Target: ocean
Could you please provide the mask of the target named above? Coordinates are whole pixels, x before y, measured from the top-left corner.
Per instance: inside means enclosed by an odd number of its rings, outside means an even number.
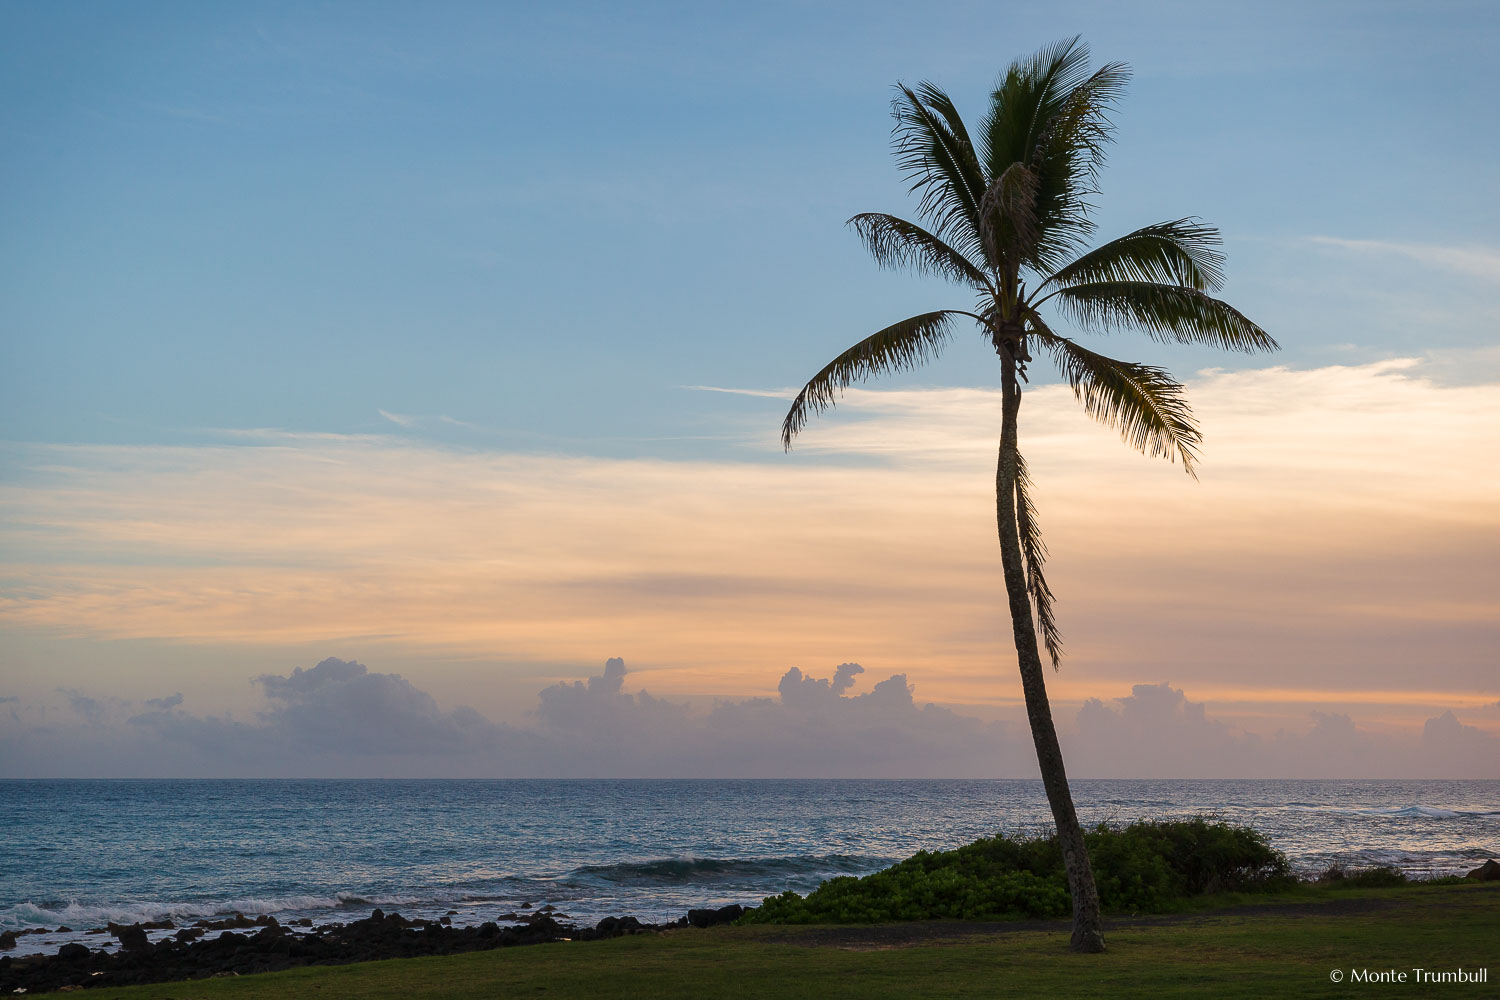
[[[807,892],[829,877],[873,872],[922,849],[950,848],[996,832],[1028,834],[1051,827],[1040,781],[1014,780],[13,780],[0,782],[0,931],[66,925],[72,932],[22,936],[18,952],[49,951],[108,921],[189,920],[237,912],[327,923],[363,918],[377,907],[462,925],[549,905],[579,924],[626,913],[651,922],[675,919],[691,907],[755,902],[786,889]],[[1417,877],[1461,873],[1500,853],[1500,781],[1156,780],[1077,780],[1072,787],[1084,823],[1206,814],[1261,829],[1301,873],[1318,873],[1330,866],[1394,865]]]

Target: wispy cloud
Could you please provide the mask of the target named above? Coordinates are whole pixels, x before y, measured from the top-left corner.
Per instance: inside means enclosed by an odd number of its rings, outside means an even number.
[[[479,426],[447,415],[420,415],[396,413],[382,409],[377,409],[377,413],[386,420],[406,429],[413,429],[423,425],[439,424],[452,427],[458,427],[474,430],[483,430]]]
[[[798,390],[794,389],[761,389],[741,388],[701,385],[684,385],[679,387],[686,390],[709,392],[765,398],[790,399],[794,398]]]
[[[1500,281],[1500,250],[1476,245],[1457,246],[1378,240],[1363,240],[1324,236],[1313,236],[1308,238],[1311,243],[1340,248],[1362,253],[1395,255],[1410,259],[1426,266],[1490,280]]]
[[[415,416],[390,412],[383,409],[376,410],[380,416],[393,423],[405,428],[409,428],[413,426],[418,422]]]

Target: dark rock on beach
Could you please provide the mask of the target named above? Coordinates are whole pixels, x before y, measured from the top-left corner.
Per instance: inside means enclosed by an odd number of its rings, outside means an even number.
[[[602,935],[612,935],[635,933],[644,927],[639,920],[631,915],[622,917],[606,917],[598,923],[596,930]]]
[[[138,924],[120,928],[114,932],[122,949],[128,952],[136,952],[145,950],[151,947],[149,939],[145,928]]]
[[[734,905],[715,909],[692,910],[689,915],[664,925],[648,924],[630,916],[605,917],[595,927],[581,927],[559,921],[566,916],[549,906],[530,912],[499,917],[515,923],[508,927],[492,921],[461,928],[435,920],[414,920],[376,908],[367,919],[312,928],[305,918],[285,927],[267,915],[252,920],[238,913],[221,920],[200,920],[152,943],[146,931],[174,929],[170,921],[128,925],[110,924],[104,930],[119,939],[122,948],[114,954],[75,943],[64,945],[55,956],[0,957],[0,994],[129,985],[253,974],[308,965],[342,964],[392,958],[456,954],[471,951],[575,940],[594,940],[694,926],[705,927],[732,922],[746,911]],[[0,946],[14,940],[15,934],[0,935]]]
[[[591,928],[558,921],[559,913],[540,910],[519,916],[517,925],[503,927],[494,922],[458,928],[435,920],[413,920],[377,909],[367,919],[323,926],[300,933],[266,916],[252,921],[239,914],[223,920],[203,920],[152,943],[147,929],[167,930],[171,924],[109,925],[108,930],[122,943],[118,953],[95,951],[80,943],[65,944],[55,956],[0,957],[0,995],[20,990],[34,993],[71,987],[118,986],[252,974],[308,965],[342,964],[392,958],[455,954],[472,951],[573,940],[592,940],[661,931],[670,927],[709,926],[730,922],[745,912],[741,906],[699,910],[668,925],[646,924],[631,916],[607,917]]]
[[[235,913],[231,917],[217,920],[200,919],[194,922],[193,926],[203,928],[207,930],[226,930],[248,928],[257,924],[240,913]]]
[[[703,928],[723,924],[731,923],[744,914],[745,908],[737,903],[717,909],[690,909],[687,915],[687,921],[692,927]]]
[[[1500,863],[1493,859],[1489,859],[1481,866],[1467,873],[1466,878],[1484,881],[1491,881],[1500,880]]]

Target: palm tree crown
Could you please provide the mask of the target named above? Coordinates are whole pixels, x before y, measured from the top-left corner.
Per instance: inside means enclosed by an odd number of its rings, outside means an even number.
[[[812,414],[831,407],[839,391],[864,378],[913,368],[938,354],[962,318],[974,321],[1002,359],[1013,362],[1022,378],[1037,346],[1050,356],[1089,415],[1119,430],[1125,442],[1149,455],[1180,461],[1191,476],[1201,436],[1180,384],[1165,369],[1106,357],[1054,331],[1042,309],[1047,305],[1086,333],[1136,328],[1158,341],[1204,344],[1244,352],[1277,349],[1276,341],[1232,306],[1207,294],[1223,287],[1223,261],[1217,229],[1188,218],[1149,225],[1085,252],[1094,230],[1089,202],[1113,129],[1107,114],[1129,78],[1128,67],[1115,62],[1089,73],[1087,46],[1075,36],[1012,65],[995,89],[974,141],[950,98],[935,85],[901,86],[893,103],[895,152],[915,194],[922,225],[883,213],[861,213],[848,221],[880,265],[943,276],[975,292],[974,309],[944,309],[913,316],[879,331],[835,357],[798,393],[781,427],[787,449]],[[1042,568],[1044,555],[1022,461],[1017,474],[1017,514],[1036,622],[1054,666],[1060,661],[1060,641]]]

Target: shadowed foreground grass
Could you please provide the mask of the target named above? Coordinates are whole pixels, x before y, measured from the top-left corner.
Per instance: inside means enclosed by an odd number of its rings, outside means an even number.
[[[1379,890],[1303,891],[1216,913],[1112,921],[1106,955],[1068,953],[1066,924],[1016,930],[1015,925],[927,924],[851,928],[762,926],[685,930],[597,942],[555,944],[443,957],[307,968],[265,975],[86,991],[90,998],[129,1000],[280,1000],[284,998],[611,998],[615,997],[934,998],[1017,996],[1082,997],[1348,997],[1379,989],[1403,996],[1500,996],[1500,885],[1460,885]],[[1488,985],[1350,983],[1350,969],[1451,970],[1490,967]],[[1343,970],[1343,982],[1330,981],[1333,969]]]

